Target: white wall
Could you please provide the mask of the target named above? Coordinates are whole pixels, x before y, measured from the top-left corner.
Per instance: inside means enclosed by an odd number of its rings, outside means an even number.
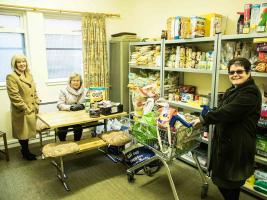
[[[227,34],[231,34],[235,33],[238,16],[235,12],[242,11],[245,3],[260,3],[265,1],[261,0],[225,0],[221,1],[217,0],[187,0],[170,0],[166,1],[160,0],[74,0],[49,0],[1,0],[0,4],[28,6],[66,10],[72,10],[90,12],[118,13],[122,16],[119,18],[109,18],[107,21],[107,35],[114,33],[126,31],[131,32],[135,32],[142,37],[150,37],[159,38],[162,29],[166,29],[166,21],[169,16],[182,16],[199,15],[207,13],[219,13],[228,17],[228,21],[226,31]],[[29,48],[31,55],[31,69],[37,84],[39,96],[44,102],[48,101],[52,101],[57,99],[59,89],[65,85],[49,86],[45,83],[46,72],[45,68],[46,62],[41,49],[44,49],[43,41],[38,40],[34,40],[35,35],[42,34],[42,26],[36,22],[40,19],[40,14],[31,11],[26,17],[31,25],[29,28],[28,36],[31,37],[31,43],[29,43]],[[1,102],[0,111],[0,130],[6,131],[8,134],[8,139],[11,139],[9,100],[7,96],[6,90],[0,90],[0,98]],[[209,82],[200,82],[204,85],[209,85]]]
[[[127,1],[128,5],[128,13],[125,17],[125,19],[129,25],[127,28],[128,31],[136,32],[143,37],[149,37],[160,38],[161,30],[166,29],[166,21],[168,17],[173,16],[185,16],[200,15],[208,13],[218,13],[228,17],[228,21],[227,25],[226,34],[234,34],[236,29],[236,23],[239,17],[236,13],[244,10],[244,3],[256,3],[267,2],[266,0],[222,0],[224,1],[216,0],[164,0],[130,0],[132,1]]]

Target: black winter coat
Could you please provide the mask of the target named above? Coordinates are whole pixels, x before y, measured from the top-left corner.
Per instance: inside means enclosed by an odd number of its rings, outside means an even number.
[[[205,124],[215,124],[215,130],[212,142],[212,154],[209,168],[212,170],[212,176],[227,181],[241,181],[245,180],[253,174],[254,168],[254,160],[256,145],[256,137],[257,123],[260,117],[261,103],[261,94],[253,79],[249,79],[243,84],[237,87],[232,87],[226,90],[218,109],[209,112],[200,120],[203,120]]]

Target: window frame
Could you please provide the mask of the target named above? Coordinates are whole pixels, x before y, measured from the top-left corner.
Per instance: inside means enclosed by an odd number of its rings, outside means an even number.
[[[80,15],[74,14],[59,14],[61,15],[53,14],[48,14],[44,13],[43,18],[44,16],[44,22],[46,19],[65,20],[80,20],[82,24],[82,18]],[[51,34],[56,35],[81,35],[82,37],[82,30],[64,31],[66,30],[46,30],[46,28],[44,26],[44,36]],[[68,80],[68,77],[64,78],[49,79],[48,76],[48,64],[46,67],[47,73],[47,77],[46,84],[50,86],[57,85],[62,85],[67,84]],[[47,57],[47,48],[45,48],[45,49],[46,59]],[[82,66],[81,73],[82,78],[83,76],[83,68]],[[43,25],[45,26],[45,24]]]
[[[17,16],[19,16],[21,20],[21,26],[17,28],[5,27],[0,26],[0,33],[18,33],[23,34],[24,38],[24,49],[26,56],[29,55],[28,46],[27,26],[26,17],[26,12],[20,11],[8,10],[2,11],[4,10],[0,10],[0,15]],[[5,82],[0,82],[0,90],[6,89],[6,82],[4,81]],[[30,63],[30,58],[28,58],[28,62]]]

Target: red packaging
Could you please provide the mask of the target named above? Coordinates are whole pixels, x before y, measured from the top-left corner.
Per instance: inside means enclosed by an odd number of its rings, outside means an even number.
[[[267,60],[267,53],[265,52],[258,52],[258,60],[266,62]]]
[[[196,86],[188,85],[179,85],[178,87],[179,93],[185,93],[196,94]]]
[[[248,22],[248,25],[250,21],[251,7],[252,4],[245,4],[244,9],[244,20],[245,26]]]
[[[251,8],[252,4],[245,4],[244,9],[244,24],[243,33],[249,33],[250,31],[250,24],[251,12]]]

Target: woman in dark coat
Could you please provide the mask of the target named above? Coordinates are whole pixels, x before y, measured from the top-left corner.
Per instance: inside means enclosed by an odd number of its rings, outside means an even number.
[[[215,124],[215,128],[214,135],[212,139],[212,152],[209,169],[211,170],[213,183],[217,185],[220,191],[226,200],[239,200],[240,188],[245,182],[254,172],[254,159],[256,143],[256,137],[257,123],[259,119],[261,107],[261,93],[251,77],[251,64],[246,58],[236,58],[229,61],[228,68],[229,79],[232,85],[229,89],[227,89],[218,108],[209,112],[193,122],[195,125],[199,123],[206,125]]]

